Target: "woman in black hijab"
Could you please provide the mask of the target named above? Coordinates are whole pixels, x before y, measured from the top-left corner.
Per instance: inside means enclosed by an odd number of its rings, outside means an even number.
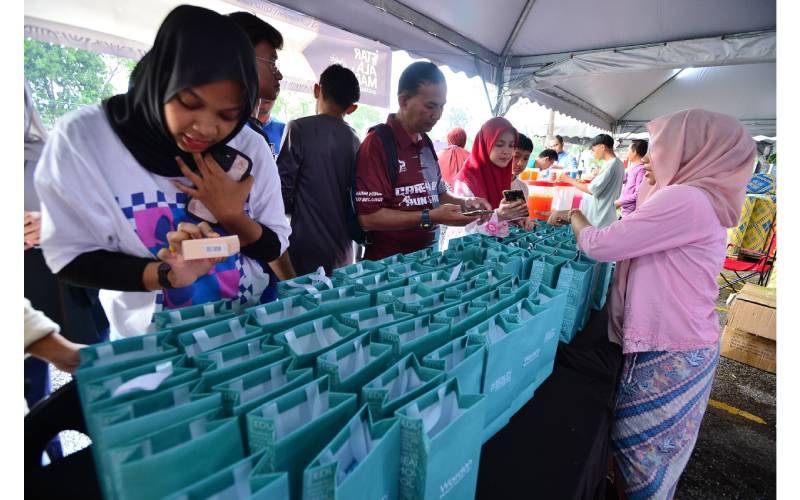
[[[161,25],[152,48],[136,67],[129,92],[106,99],[101,109],[89,108],[68,115],[56,125],[56,139],[46,147],[36,181],[44,204],[42,246],[49,265],[67,282],[121,292],[152,292],[144,295],[117,293],[105,309],[118,309],[120,321],[112,320],[116,331],[126,335],[141,333],[144,315],[158,310],[230,298],[237,306],[259,302],[268,279],[258,265],[277,258],[288,245],[289,228],[285,221],[277,172],[271,172],[263,158],[270,154],[260,137],[244,126],[257,100],[258,82],[254,50],[243,31],[225,16],[203,8],[183,5],[172,10]],[[213,237],[228,234],[239,235],[242,254],[220,260],[184,260],[180,252],[183,239]],[[190,199],[203,204],[203,219],[193,216],[187,209]],[[252,175],[228,174],[252,161]],[[142,313],[132,320],[133,308]]]
[[[114,131],[143,167],[158,175],[178,177],[182,175],[174,157],[180,156],[194,168],[192,156],[180,150],[165,124],[164,105],[184,89],[222,80],[239,81],[243,86],[241,119],[232,132],[215,146],[223,146],[242,129],[256,102],[258,90],[258,79],[255,63],[255,54],[245,34],[224,16],[212,11],[194,6],[183,5],[174,9],[165,19],[158,32],[152,48],[137,65],[133,72],[131,89],[126,93],[114,96],[104,101],[103,106]]]

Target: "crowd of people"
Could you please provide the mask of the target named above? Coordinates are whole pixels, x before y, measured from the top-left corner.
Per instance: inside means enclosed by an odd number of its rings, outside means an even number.
[[[314,89],[317,114],[282,123],[269,115],[280,90],[279,52],[284,42],[276,28],[250,13],[224,15],[197,7],[179,6],[164,19],[151,49],[132,73],[129,91],[62,117],[48,137],[40,133],[41,155],[28,166],[26,129],[26,174],[32,167],[39,218],[26,213],[26,247],[39,252],[60,283],[89,295],[83,309],[97,314],[101,337],[62,342],[57,328],[30,312],[38,333],[30,352],[69,371],[81,344],[145,333],[154,312],[224,299],[233,308],[276,300],[276,282],[303,274],[331,271],[361,258],[374,260],[431,247],[472,231],[503,237],[511,223],[530,231],[534,225],[526,200],[529,186],[522,177],[534,153],[533,142],[502,116],[489,119],[476,134],[470,151],[466,151],[467,131],[458,128],[447,134],[448,146],[438,155],[428,134],[441,118],[447,97],[447,81],[435,63],[420,61],[410,65],[400,74],[396,110],[360,140],[344,118],[356,110],[360,97],[359,81],[351,70],[335,63],[322,72]],[[590,149],[599,167],[577,180],[578,161],[564,149],[564,138],[555,136],[533,161],[540,178],[567,183],[586,195],[582,208],[548,214],[550,225],[571,224],[583,252],[597,260],[617,263],[609,308],[611,340],[620,344],[626,357],[613,435],[615,458],[625,491],[672,492],[696,439],[718,355],[719,327],[714,309],[715,281],[725,252],[725,228],[736,223],[755,154],[753,142],[738,122],[722,115],[692,109],[650,122],[651,143],[632,141],[624,168],[609,134],[594,137]],[[183,240],[238,235],[242,252],[226,258],[186,260],[181,251]],[[645,466],[640,451],[651,442],[652,429],[668,420],[678,449]],[[664,370],[663,383],[647,390],[646,418],[630,418],[643,403],[641,389],[654,370]],[[524,192],[523,199],[507,199],[507,190]],[[41,345],[48,329],[58,336]]]

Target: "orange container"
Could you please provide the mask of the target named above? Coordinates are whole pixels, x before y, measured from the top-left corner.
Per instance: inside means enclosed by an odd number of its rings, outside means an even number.
[[[548,220],[548,215],[543,215],[536,212],[550,213],[553,199],[553,183],[544,181],[536,181],[529,184],[528,207],[529,213],[529,217],[537,219]]]
[[[538,172],[531,169],[526,169],[521,172],[519,176],[520,180],[525,181],[535,181],[538,177]]]

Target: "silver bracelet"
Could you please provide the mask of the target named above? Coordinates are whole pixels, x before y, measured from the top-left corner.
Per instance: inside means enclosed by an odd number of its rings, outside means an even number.
[[[578,209],[571,209],[569,212],[569,216],[568,218],[569,224],[572,224],[572,218],[575,213],[581,211]]]

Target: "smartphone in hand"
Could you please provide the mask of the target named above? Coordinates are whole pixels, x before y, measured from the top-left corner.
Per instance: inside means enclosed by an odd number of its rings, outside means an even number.
[[[468,216],[479,216],[492,214],[494,212],[493,210],[477,209],[465,209],[464,211],[463,209],[461,215]]]
[[[509,202],[522,201],[526,201],[524,192],[521,190],[503,190],[503,196],[505,201]]]
[[[509,203],[513,203],[522,202],[526,204],[525,209],[526,213],[528,211],[527,206],[527,202],[525,194],[522,190],[504,190],[503,193],[504,200]],[[522,216],[515,219],[509,219],[511,220],[515,220],[529,216],[530,215]]]
[[[228,175],[232,179],[238,181],[243,180],[250,175],[252,168],[252,160],[244,154],[229,146],[226,145],[220,148],[216,148],[209,153],[212,157]],[[196,199],[191,199],[187,206],[187,212],[191,215],[212,224],[218,223],[217,219],[205,206],[202,202]]]

